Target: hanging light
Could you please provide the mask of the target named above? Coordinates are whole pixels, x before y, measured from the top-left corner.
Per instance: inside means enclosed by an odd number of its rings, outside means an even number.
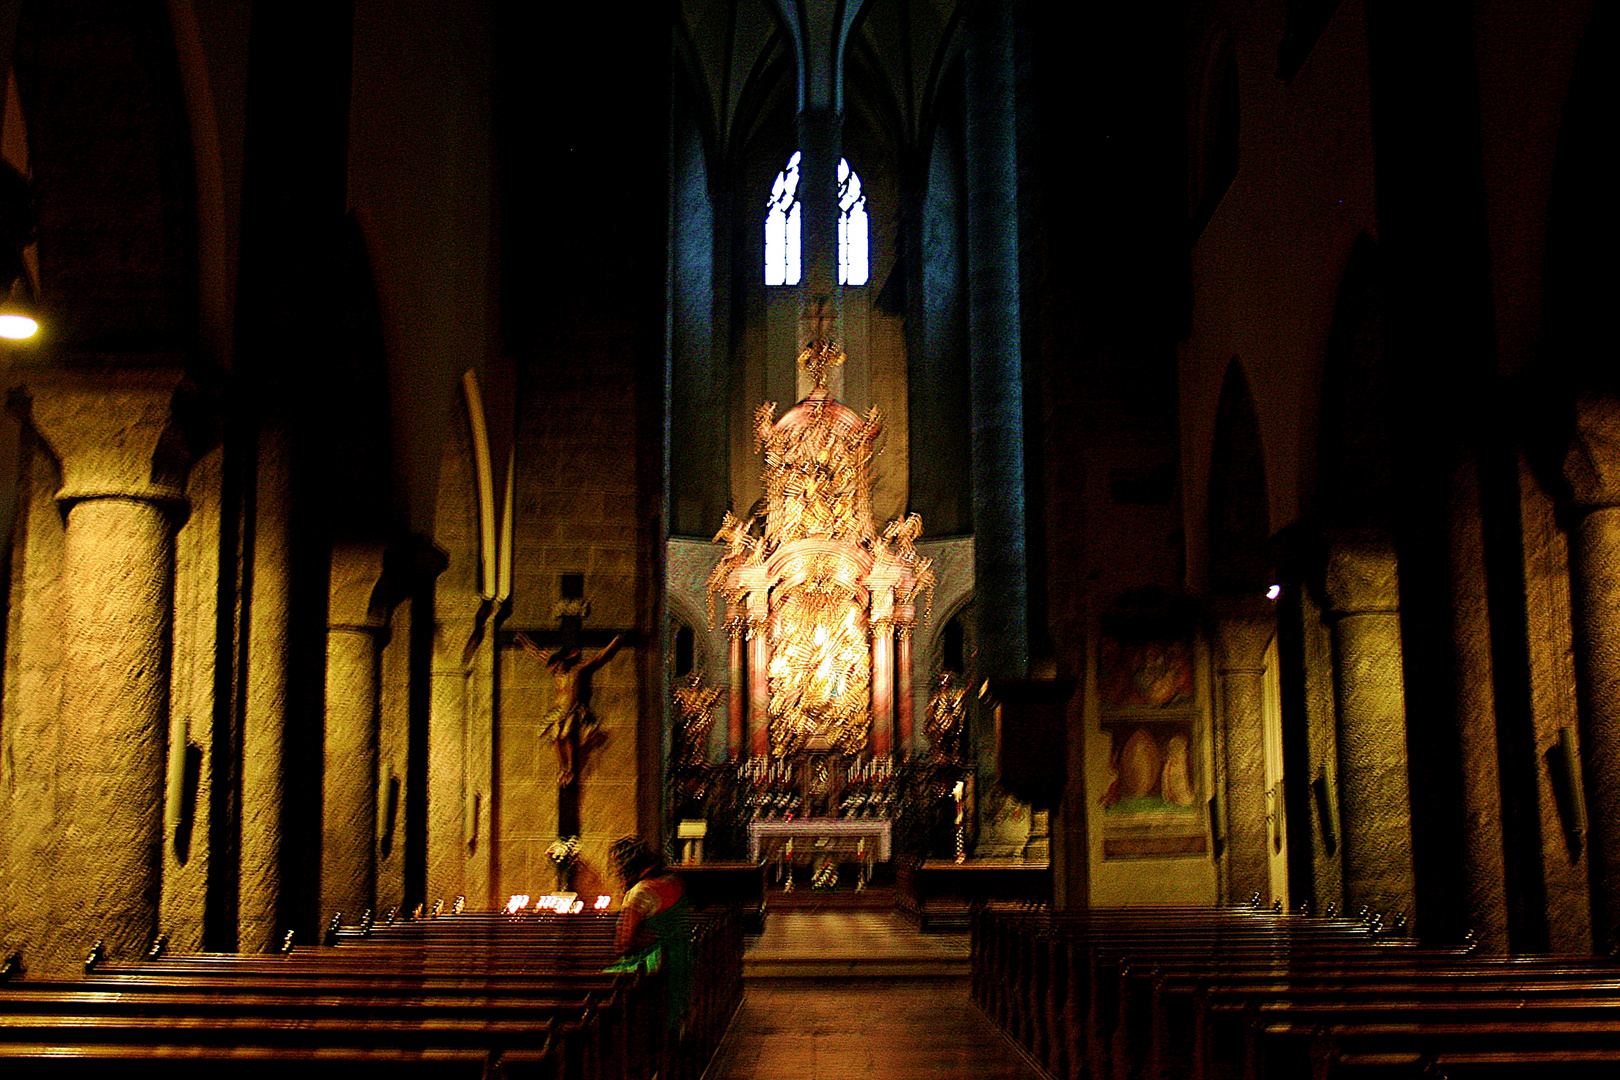
[[[38,321],[30,314],[11,305],[0,303],[0,338],[16,341],[25,341],[35,336],[39,329]]]
[[[26,268],[14,281],[0,302],[0,338],[16,341],[25,341],[35,336],[40,329],[32,301],[32,292]]]
[[[30,182],[8,162],[0,160],[0,338],[24,342],[39,333],[40,325],[34,303],[35,292],[26,254],[37,238],[38,216],[33,204],[33,191]]]

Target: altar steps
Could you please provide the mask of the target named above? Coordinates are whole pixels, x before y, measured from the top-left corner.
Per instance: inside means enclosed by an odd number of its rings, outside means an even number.
[[[965,979],[969,972],[969,948],[966,933],[922,933],[892,909],[822,907],[815,910],[786,910],[772,905],[763,935],[750,939],[744,953],[744,980]]]
[[[799,887],[789,893],[776,888],[768,890],[765,897],[767,908],[769,912],[840,910],[895,910],[899,905],[900,893],[894,886],[871,886],[861,891],[848,888],[830,891]]]

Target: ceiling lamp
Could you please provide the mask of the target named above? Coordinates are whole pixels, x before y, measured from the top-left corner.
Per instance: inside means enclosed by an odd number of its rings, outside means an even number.
[[[0,297],[0,338],[15,341],[25,341],[34,337],[40,329],[33,302],[33,292],[28,272],[19,255],[15,262],[16,275]],[[0,269],[0,283],[5,280],[3,269]]]

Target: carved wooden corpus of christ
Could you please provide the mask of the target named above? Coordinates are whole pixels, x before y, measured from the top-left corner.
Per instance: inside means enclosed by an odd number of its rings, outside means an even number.
[[[553,678],[553,702],[543,734],[552,733],[558,760],[558,787],[565,788],[574,782],[585,755],[594,744],[597,724],[589,709],[591,676],[617,653],[623,642],[623,634],[616,635],[600,652],[586,660],[578,649],[563,648],[549,657],[521,632],[516,635],[516,641],[523,649],[546,665]]]

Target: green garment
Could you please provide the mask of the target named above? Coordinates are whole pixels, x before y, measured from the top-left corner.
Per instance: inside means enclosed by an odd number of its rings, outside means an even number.
[[[654,943],[641,949],[632,951],[605,969],[606,973],[631,973],[640,968],[651,974],[664,972],[666,981],[666,1026],[669,1031],[679,1031],[684,1024],[690,1003],[692,974],[691,928],[691,905],[683,898],[660,913],[645,917],[639,926],[642,931],[652,936]]]

